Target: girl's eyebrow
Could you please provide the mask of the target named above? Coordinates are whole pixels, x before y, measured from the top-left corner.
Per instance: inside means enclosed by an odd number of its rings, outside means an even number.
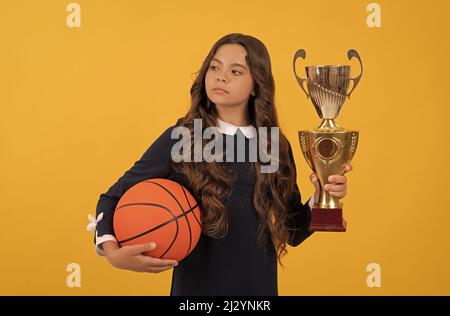
[[[238,66],[242,67],[247,70],[249,69],[245,66],[241,64],[237,63],[234,63],[230,66]],[[212,60],[216,61],[221,64],[223,65],[223,62],[216,58],[212,58]]]

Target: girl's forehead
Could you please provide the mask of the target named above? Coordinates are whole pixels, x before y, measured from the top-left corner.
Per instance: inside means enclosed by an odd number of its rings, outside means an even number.
[[[214,60],[220,63],[225,63],[232,64],[236,63],[239,64],[247,65],[246,56],[247,56],[247,52],[243,46],[236,44],[225,44],[218,49],[213,56],[212,60]]]

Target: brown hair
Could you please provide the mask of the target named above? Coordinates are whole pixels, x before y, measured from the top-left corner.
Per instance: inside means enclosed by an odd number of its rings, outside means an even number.
[[[250,118],[259,135],[258,127],[268,127],[270,135],[270,127],[279,127],[274,101],[275,87],[268,50],[263,43],[254,37],[237,33],[233,33],[224,36],[214,44],[203,63],[191,88],[191,108],[182,119],[180,125],[189,128],[193,137],[194,119],[201,119],[203,128],[216,125],[217,112],[215,106],[206,95],[205,86],[205,76],[212,58],[219,47],[228,43],[242,45],[247,51],[246,61],[250,68],[254,82],[255,96],[251,95],[248,102],[248,109]],[[253,203],[258,215],[260,222],[258,229],[258,239],[261,243],[264,237],[270,237],[276,250],[278,260],[282,266],[281,258],[288,253],[286,244],[290,235],[287,227],[288,207],[295,183],[295,170],[289,155],[289,142],[279,129],[279,167],[277,171],[272,173],[260,173],[260,161],[252,162],[253,172],[256,176]],[[202,233],[216,239],[225,235],[228,229],[227,211],[223,203],[225,198],[229,197],[232,189],[234,178],[226,166],[226,162],[184,162],[176,163],[172,162],[173,168],[177,171],[186,175],[194,194],[199,198],[202,211]],[[267,142],[270,149],[270,136]],[[202,140],[204,146],[207,140]],[[194,152],[192,143],[191,152]]]

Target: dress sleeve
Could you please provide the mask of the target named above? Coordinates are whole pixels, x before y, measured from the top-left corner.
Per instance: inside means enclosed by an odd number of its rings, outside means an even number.
[[[134,185],[144,180],[152,178],[166,178],[172,172],[172,168],[170,164],[172,143],[177,141],[171,139],[171,133],[173,129],[180,122],[180,118],[176,124],[166,129],[145,152],[139,160],[135,162],[133,166],[128,170],[105,192],[101,194],[96,207],[96,219],[93,219],[95,228],[94,241],[97,254],[104,256],[102,243],[108,240],[112,240],[117,241],[114,234],[113,225],[113,217],[115,208],[123,194]]]
[[[300,191],[297,184],[297,175],[295,163],[294,158],[290,144],[289,145],[289,155],[294,168],[294,193],[290,201],[288,211],[288,228],[290,232],[290,239],[288,243],[291,246],[296,247],[309,237],[314,232],[308,231],[308,227],[310,223],[311,219],[311,202],[312,196],[304,205],[301,201],[301,196]]]

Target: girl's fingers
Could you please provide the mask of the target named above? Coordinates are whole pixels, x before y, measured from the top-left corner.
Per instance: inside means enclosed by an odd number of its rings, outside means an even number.
[[[345,175],[345,173],[350,171],[354,168],[349,164],[345,164],[344,166],[344,170],[343,175],[333,175],[329,176],[328,180],[330,183],[324,185],[324,189],[331,195],[340,198],[344,197],[346,195],[347,187],[347,179]]]
[[[141,244],[128,246],[124,246],[123,249],[127,249],[129,251],[133,254],[138,255],[144,252],[146,252],[152,250],[156,247],[156,243],[152,242],[151,243]]]
[[[345,164],[344,169],[343,175],[344,174],[347,172],[350,172],[353,168],[350,164]]]
[[[172,266],[169,266],[165,267],[148,267],[147,273],[148,272],[153,273],[157,273],[165,271],[170,269],[174,267]]]
[[[329,176],[328,181],[329,179],[329,182],[337,184],[344,184],[348,181],[347,180],[346,176],[336,175],[331,175],[333,176]]]
[[[177,260],[162,259],[144,256],[143,255],[142,261],[143,259],[144,264],[149,266],[150,267],[162,267],[173,266],[177,264]]]
[[[345,184],[326,184],[324,187],[325,190],[328,191],[333,191],[337,192],[346,191],[347,187],[347,185]]]
[[[346,192],[344,191],[338,191],[340,192],[334,191],[329,191],[329,194],[333,196],[341,198],[345,196],[346,194]]]
[[[310,174],[310,179],[311,183],[313,183],[316,187],[319,186],[319,181],[317,175],[315,173],[311,173],[313,174]]]

